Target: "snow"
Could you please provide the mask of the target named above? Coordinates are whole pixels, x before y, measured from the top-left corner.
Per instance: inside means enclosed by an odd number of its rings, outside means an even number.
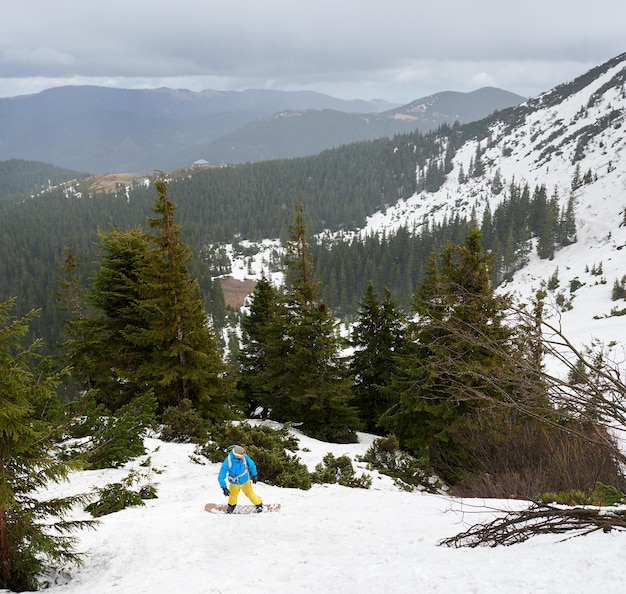
[[[358,474],[368,472],[374,479],[368,491],[324,484],[307,491],[275,487],[262,483],[263,467],[255,490],[266,501],[283,505],[279,513],[228,516],[205,513],[204,503],[225,501],[217,482],[219,464],[194,462],[193,445],[165,443],[150,437],[146,442],[157,488],[159,498],[102,518],[97,530],[79,532],[77,549],[86,555],[81,568],[66,568],[67,583],[52,586],[52,594],[94,594],[229,593],[290,594],[304,592],[381,593],[541,593],[624,592],[623,557],[626,534],[616,531],[574,537],[570,534],[540,536],[510,547],[453,549],[437,545],[441,540],[527,504],[517,500],[472,500],[399,490],[389,478],[367,470],[355,461]],[[626,316],[608,317],[612,308],[625,305],[611,300],[613,281],[626,275],[626,227],[620,227],[626,184],[626,161],[621,156],[626,140],[621,127],[605,129],[593,142],[580,164],[581,176],[590,168],[599,179],[577,190],[578,242],[556,252],[553,260],[539,260],[535,255],[503,290],[515,292],[525,301],[558,269],[560,287],[574,307],[560,315],[565,334],[577,346],[589,345],[593,339],[616,343],[615,352],[623,358]],[[506,187],[512,182],[545,183],[550,195],[556,187],[562,200],[567,200],[573,172],[571,145],[541,164],[536,161],[543,135],[532,136],[562,119],[565,130],[585,125],[607,111],[606,103],[597,104],[576,120],[581,106],[586,106],[591,93],[607,80],[611,72],[559,106],[534,112],[512,137],[499,137],[497,128],[484,155],[488,181],[499,167]],[[460,166],[466,173],[477,144],[470,142],[459,150],[447,182],[436,194],[418,194],[370,217],[361,235],[420,224],[425,217],[438,222],[461,204],[468,214],[474,206],[479,219],[487,201],[493,210],[502,196],[490,196],[484,179],[457,184]],[[299,456],[310,470],[330,451],[336,456],[349,455],[353,460],[368,449],[374,436],[361,434],[359,444],[343,445],[324,443],[299,435]],[[122,479],[132,467],[143,473],[142,458],[121,469],[73,473],[70,483],[51,487],[50,496],[83,492]],[[236,259],[232,274],[237,278],[257,278],[268,265],[269,255],[279,244],[268,240],[257,256]],[[624,111],[624,98],[614,93],[608,99]],[[577,277],[584,285],[572,295],[569,282]],[[602,262],[603,277],[591,275],[588,269]],[[504,158],[503,144],[514,150]],[[73,516],[88,517],[80,508]]]
[[[462,532],[470,526],[527,505],[520,501],[455,499],[448,496],[398,490],[390,478],[368,470],[361,463],[353,462],[358,475],[366,471],[374,480],[369,490],[318,484],[307,491],[274,487],[259,481],[254,489],[266,502],[281,503],[281,512],[230,516],[205,513],[205,502],[225,502],[217,481],[219,463],[198,464],[193,445],[168,443],[152,438],[145,439],[157,487],[158,498],[101,518],[97,529],[78,532],[77,550],[85,554],[83,567],[65,569],[66,583],[52,586],[50,594],[108,594],[115,592],[138,594],[226,594],[252,591],[261,594],[291,594],[305,592],[381,593],[495,593],[624,592],[622,561],[625,534],[600,532],[576,538],[565,535],[541,536],[511,547],[456,549],[438,545],[439,541]],[[122,468],[73,473],[70,483],[54,486],[49,494],[65,494],[90,491],[95,487],[118,481],[132,468],[145,473],[144,456]],[[342,445],[320,442],[297,433],[300,459],[312,470],[327,452],[354,458],[367,450],[374,436],[361,433],[359,444]],[[89,518],[80,508],[73,516]]]
[[[613,308],[625,308],[625,303],[611,300],[613,282],[626,276],[626,225],[621,225],[626,205],[626,141],[626,92],[623,86],[606,88],[606,83],[626,67],[626,58],[557,105],[543,107],[541,97],[536,100],[536,108],[512,131],[499,124],[494,125],[489,140],[480,142],[485,176],[458,183],[460,169],[468,175],[470,162],[476,153],[477,141],[472,139],[459,148],[453,161],[453,168],[442,187],[435,193],[419,192],[369,216],[364,227],[356,232],[361,238],[373,234],[392,233],[400,227],[419,230],[424,221],[439,223],[459,212],[468,219],[474,211],[479,223],[487,204],[493,213],[500,202],[507,196],[509,185],[528,183],[531,193],[537,185],[545,185],[549,196],[557,192],[561,207],[565,206],[571,194],[571,185],[577,165],[582,177],[591,170],[595,181],[583,185],[574,192],[577,242],[556,251],[553,260],[541,260],[534,253],[526,266],[515,274],[513,280],[498,289],[515,294],[522,302],[530,300],[557,270],[560,284],[552,296],[553,302],[559,293],[571,302],[572,310],[561,312],[564,333],[580,348],[598,338],[606,344],[615,341],[621,344],[626,334],[626,316],[609,316]],[[281,248],[278,240],[266,240],[255,246],[258,252],[255,256],[238,256],[231,251],[233,278],[258,278],[264,270],[267,274],[271,253]],[[613,109],[622,114],[612,125],[597,132],[587,145],[582,159],[574,163],[573,158],[578,140],[573,131],[594,126]],[[496,196],[491,191],[491,180],[499,170],[505,190]],[[322,235],[327,238],[350,238],[351,233],[326,231]],[[542,155],[548,138],[557,149],[547,157]],[[584,285],[574,293],[570,293],[570,281],[577,279]],[[602,98],[590,104],[591,95],[604,88]],[[268,275],[275,284],[283,282],[280,272]],[[590,269],[602,264],[602,276],[591,275]],[[250,248],[253,244],[241,240],[240,246]]]
[[[552,260],[541,260],[534,254],[527,265],[515,274],[513,280],[498,289],[515,294],[521,302],[529,301],[557,270],[560,286],[551,296],[553,300],[561,292],[572,304],[572,310],[560,312],[564,333],[579,348],[597,338],[606,344],[616,341],[620,350],[626,333],[626,316],[610,317],[611,308],[625,308],[624,302],[611,300],[613,282],[626,276],[626,225],[621,225],[626,204],[626,165],[625,152],[626,96],[623,86],[604,89],[602,98],[590,105],[590,97],[626,67],[626,58],[554,107],[542,108],[541,97],[537,101],[537,107],[512,131],[499,124],[493,127],[488,141],[481,141],[484,176],[460,184],[458,180],[461,169],[468,174],[477,146],[477,140],[466,142],[456,153],[451,171],[442,187],[435,193],[420,192],[368,217],[365,227],[356,233],[361,237],[384,232],[391,233],[401,227],[419,230],[424,221],[439,223],[459,212],[468,219],[474,211],[479,223],[487,203],[493,212],[508,193],[508,185],[528,183],[531,193],[537,185],[545,185],[549,196],[556,192],[563,208],[571,195],[571,183],[578,164],[581,178],[590,170],[596,179],[574,191],[578,242],[556,251]],[[612,125],[596,133],[585,149],[583,158],[574,165],[572,158],[578,141],[572,134],[575,130],[594,125],[613,109],[622,114]],[[505,189],[499,196],[491,193],[491,180],[499,170]],[[546,157],[542,157],[545,139],[554,135],[550,143],[559,149]],[[576,278],[584,285],[572,294],[569,289],[570,282]],[[591,275],[590,270],[601,263],[603,272],[601,276]]]

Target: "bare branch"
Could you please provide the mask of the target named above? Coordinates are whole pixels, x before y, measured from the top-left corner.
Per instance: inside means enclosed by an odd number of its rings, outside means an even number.
[[[527,510],[513,511],[489,523],[475,525],[468,530],[453,537],[442,540],[439,544],[451,547],[468,547],[510,545],[523,542],[535,535],[553,533],[560,534],[573,531],[572,536],[582,536],[598,530],[609,532],[614,529],[626,530],[626,510],[606,510],[586,507],[560,508],[548,505],[533,503]]]

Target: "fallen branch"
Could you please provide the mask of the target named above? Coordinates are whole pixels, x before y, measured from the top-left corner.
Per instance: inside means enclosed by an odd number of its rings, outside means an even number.
[[[571,531],[577,532],[571,536],[581,536],[600,530],[607,533],[614,529],[626,530],[626,508],[615,509],[584,507],[559,508],[543,504],[533,503],[527,510],[511,512],[489,523],[475,525],[468,530],[453,537],[442,540],[439,544],[455,548],[486,546],[510,545],[523,542],[537,534],[560,534]]]

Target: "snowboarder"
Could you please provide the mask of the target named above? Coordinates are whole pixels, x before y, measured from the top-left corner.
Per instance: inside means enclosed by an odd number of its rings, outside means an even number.
[[[245,449],[239,445],[229,448],[229,454],[222,463],[218,477],[218,481],[223,491],[224,495],[228,497],[228,502],[227,513],[233,513],[237,503],[239,493],[240,489],[256,507],[257,512],[263,512],[263,506],[262,499],[254,492],[252,484],[257,482],[257,469],[255,463],[247,454]],[[228,478],[228,486],[226,481]]]

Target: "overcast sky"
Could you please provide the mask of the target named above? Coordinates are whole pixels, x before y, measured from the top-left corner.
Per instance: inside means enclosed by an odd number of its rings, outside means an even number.
[[[2,0],[0,27],[0,97],[28,94],[61,85],[88,84],[128,88],[155,88],[161,86],[197,90],[243,90],[249,88],[317,91],[346,99],[383,99],[400,104],[444,90],[467,92],[485,86],[496,86],[531,98],[626,51],[626,1],[620,0],[401,0],[176,0],[168,3],[151,0]]]

